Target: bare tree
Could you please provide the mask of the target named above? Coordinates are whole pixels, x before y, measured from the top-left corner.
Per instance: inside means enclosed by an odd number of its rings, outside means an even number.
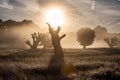
[[[114,48],[115,45],[117,45],[117,38],[116,37],[113,37],[109,38],[104,38],[104,40],[108,45],[110,48]]]
[[[92,31],[90,28],[83,28],[79,30],[78,29],[77,36],[77,41],[81,43],[79,44],[83,46],[83,49],[86,49],[86,46],[91,45],[93,42],[95,37],[95,33],[93,29]]]
[[[39,34],[41,33],[36,34],[38,33],[35,33],[31,34],[31,35],[33,42],[31,43],[29,39],[28,41],[27,39],[26,44],[30,46],[31,49],[37,49],[38,46],[43,46],[43,49],[50,48],[52,48],[51,39],[48,35],[44,34]]]
[[[29,39],[28,41],[27,39],[26,44],[30,46],[31,49],[37,49],[38,46],[41,41],[41,38],[40,33],[36,34],[37,33],[35,33],[31,34],[31,35],[33,42],[32,44]]]
[[[61,39],[63,39],[65,36],[65,34],[61,35],[63,36],[59,36],[59,33],[61,28],[59,26],[57,30],[53,30],[53,29],[50,24],[47,23],[47,24],[49,28],[49,33],[51,34],[52,40],[52,44],[54,48],[54,55],[52,57],[48,66],[48,68],[53,68],[55,71],[55,69],[59,72],[61,72],[61,69],[64,65],[64,61],[63,57],[64,57],[61,45],[60,43]]]

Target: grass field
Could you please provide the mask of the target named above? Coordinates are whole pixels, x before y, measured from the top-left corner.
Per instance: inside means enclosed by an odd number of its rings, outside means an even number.
[[[48,50],[42,51],[44,50],[39,49],[35,51],[26,50],[20,49],[0,49],[0,80],[120,80],[120,50],[118,49],[96,48],[98,49],[88,49],[84,50],[76,49],[63,49],[64,53],[65,66],[64,67],[62,70],[63,74],[61,75],[57,74],[54,70],[48,70],[47,67],[51,57],[53,54],[53,50]]]

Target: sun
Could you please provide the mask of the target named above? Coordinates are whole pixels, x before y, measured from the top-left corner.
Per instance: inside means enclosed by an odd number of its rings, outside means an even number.
[[[62,10],[55,8],[50,8],[52,9],[48,9],[45,13],[45,22],[49,23],[50,24],[55,28],[58,26],[63,26],[65,21],[64,20],[64,12],[63,14]]]

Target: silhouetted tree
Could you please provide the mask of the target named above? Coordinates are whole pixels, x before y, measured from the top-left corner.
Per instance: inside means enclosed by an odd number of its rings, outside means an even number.
[[[31,35],[33,42],[32,44],[29,39],[28,41],[27,39],[26,44],[30,46],[31,49],[37,49],[38,46],[43,46],[43,49],[50,48],[52,48],[51,38],[47,35],[46,34],[42,34],[38,33],[39,34],[36,33],[35,33],[31,34]]]
[[[30,42],[30,40],[27,40],[26,43],[28,45],[32,48],[30,49],[37,49],[38,46],[41,41],[41,38],[40,33],[36,34],[37,33],[33,33],[32,35],[31,33],[32,40],[33,38],[33,43]]]
[[[54,48],[54,55],[52,57],[48,66],[48,68],[54,68],[52,69],[57,70],[57,72],[61,73],[61,70],[64,65],[64,58],[62,57],[64,57],[61,45],[60,43],[61,39],[65,37],[65,34],[61,36],[59,36],[59,33],[61,28],[59,26],[57,30],[53,30],[53,29],[50,24],[47,23],[47,24],[49,27],[49,33],[51,34],[52,40],[52,44]]]
[[[87,48],[85,47],[92,44],[94,40],[95,36],[95,34],[94,30],[92,30],[89,28],[80,28],[82,29],[78,30],[77,35],[77,41],[81,43],[79,44],[83,46],[83,49]]]
[[[50,34],[41,34],[41,45],[43,45],[43,49],[50,48],[52,48],[52,41],[50,36],[48,35]]]
[[[18,23],[18,21],[10,20],[2,21],[0,18],[0,27],[4,27],[4,26],[8,28],[13,27],[14,27],[18,26],[16,27],[21,26],[27,24],[32,24],[30,23],[35,24],[31,21],[33,20],[26,20],[24,19],[23,21],[19,21]]]
[[[104,38],[104,40],[108,45],[110,48],[114,48],[115,45],[117,45],[117,38],[116,37],[113,37],[109,38]]]
[[[2,28],[1,24],[4,22],[0,19],[0,30]]]
[[[108,32],[106,28],[99,25],[94,29],[96,37],[94,38],[97,40],[103,40],[108,34]]]
[[[0,23],[2,23],[3,22],[0,18]]]

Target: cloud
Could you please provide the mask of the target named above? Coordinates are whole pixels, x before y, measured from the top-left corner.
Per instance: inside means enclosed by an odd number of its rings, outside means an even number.
[[[31,19],[36,22],[40,24],[40,23],[43,19],[43,17],[42,12],[47,9],[45,8],[47,7],[51,4],[52,6],[56,5],[58,6],[62,6],[66,13],[67,19],[68,19],[68,23],[66,23],[68,27],[71,26],[71,32],[73,29],[75,30],[79,29],[82,25],[82,27],[84,26],[88,27],[90,26],[92,28],[97,26],[95,25],[103,25],[107,27],[108,25],[108,27],[112,25],[113,25],[113,23],[111,22],[117,21],[120,17],[120,1],[116,0],[96,0],[95,5],[95,10],[91,10],[92,2],[92,0],[59,0],[0,0],[0,18],[4,19],[8,19],[21,20],[25,18],[27,19]],[[114,27],[118,25],[115,25],[115,24],[114,22]]]
[[[13,6],[16,7],[20,7],[23,8],[21,7],[25,8],[25,5],[23,3],[25,2],[20,2],[20,0],[8,0],[8,3]]]
[[[9,19],[18,20],[19,21],[25,19],[30,19],[34,20],[34,17],[37,13],[39,9],[38,3],[36,2],[34,1],[36,0],[0,0],[0,18],[2,19],[6,19],[4,20]]]
[[[25,8],[25,6],[22,1],[21,3],[20,0],[0,0],[0,7],[5,8],[12,9],[17,7],[21,8]]]
[[[13,6],[8,4],[8,1],[6,0],[0,0],[0,7],[2,8],[13,9]]]

